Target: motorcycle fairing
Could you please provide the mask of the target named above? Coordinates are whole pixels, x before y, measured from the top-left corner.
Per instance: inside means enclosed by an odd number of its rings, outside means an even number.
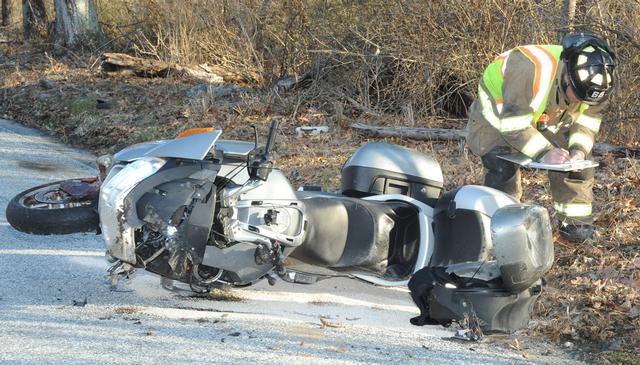
[[[165,183],[146,193],[136,202],[138,215],[147,225],[146,230],[154,230],[155,234],[163,235],[165,252],[169,256],[167,260],[152,260],[145,265],[146,270],[174,279],[185,281],[189,279],[187,268],[192,265],[199,265],[202,261],[212,228],[216,193],[214,183],[186,179]],[[136,253],[144,259],[154,254],[158,248],[149,248],[144,256],[141,251]]]
[[[185,138],[189,138],[190,136],[174,140],[160,140],[141,143],[127,147],[114,154],[114,160],[120,162],[130,162],[145,156],[153,156],[154,151],[162,151],[161,147],[169,143],[176,141],[184,142]],[[216,140],[214,144],[216,150],[222,150],[225,157],[234,160],[241,160],[244,164],[248,155],[255,147],[254,143],[244,141],[224,140]],[[203,150],[209,143],[209,138],[203,139],[205,143],[198,149]],[[187,158],[185,154],[177,158]],[[206,134],[216,133],[211,132]],[[210,147],[206,150],[209,151]]]
[[[266,182],[248,182],[230,189],[226,189],[223,193],[221,199],[224,206],[232,208],[231,218],[226,225],[225,233],[230,241],[258,242],[265,241],[277,241],[283,246],[297,246],[301,244],[305,234],[305,210],[303,205],[298,199],[295,192],[282,172],[274,168],[271,172]],[[222,165],[222,171],[227,167]]]
[[[143,158],[122,168],[112,169],[101,188],[99,199],[98,210],[100,218],[100,227],[107,246],[107,255],[131,264],[136,262],[134,235],[134,230],[128,219],[131,214],[131,203],[127,198],[131,192],[138,184],[159,171],[166,164],[166,160],[151,158]]]
[[[255,259],[256,245],[252,243],[244,242],[238,242],[230,246],[224,248],[220,248],[212,245],[207,245],[203,259],[203,264],[207,266],[218,268],[224,270],[230,282],[232,282],[236,285],[242,285],[249,284],[257,280],[267,273],[272,270],[273,265],[261,264],[257,264]]]
[[[153,141],[135,144],[127,147],[115,153],[113,157],[115,162],[131,162],[146,156],[148,152],[161,145],[169,141],[166,140],[156,140],[158,141]]]
[[[273,168],[266,182],[255,183],[255,187],[248,189],[244,189],[239,198],[242,201],[257,201],[280,200],[297,200],[297,196],[295,191],[282,171],[276,168]]]
[[[134,145],[120,151],[114,155],[114,160],[128,162],[144,157],[175,158],[180,159],[203,160],[214,145],[223,131],[217,129],[216,131],[196,134],[176,139],[156,141]]]
[[[218,140],[215,144],[215,148],[224,152],[225,158],[235,159],[239,159],[246,163],[246,159],[248,155],[255,147],[255,143],[245,141],[227,140]]]
[[[271,200],[249,201],[242,200],[238,202],[235,206],[233,217],[229,225],[229,236],[238,241],[251,241],[265,239],[276,240],[287,246],[297,246],[301,244],[304,237],[305,212],[297,200]],[[274,212],[276,212],[275,216],[272,220],[267,222],[266,217]]]
[[[134,232],[145,224],[144,215],[140,216],[137,203],[146,193],[163,184],[187,178],[203,170],[209,170],[218,171],[220,165],[208,162],[185,161],[179,162],[171,160],[156,173],[136,183],[134,187],[125,196],[117,215],[106,212],[101,212],[101,224],[103,232],[122,232],[117,235],[104,235],[107,246],[107,253],[116,258],[133,265],[139,264],[135,252]],[[114,168],[107,179],[107,184],[112,177],[111,174],[118,174],[127,173],[126,168],[121,170]],[[101,195],[99,206],[107,206],[110,202],[105,200],[105,196]],[[202,184],[211,183],[214,181],[202,181]],[[125,175],[121,176],[126,179]]]

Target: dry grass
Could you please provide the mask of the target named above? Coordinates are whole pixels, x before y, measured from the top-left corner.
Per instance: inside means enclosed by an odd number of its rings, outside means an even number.
[[[338,104],[345,105],[356,113],[374,115],[389,114],[400,115],[411,109],[419,125],[428,126],[445,118],[463,116],[468,103],[475,93],[476,82],[485,65],[501,52],[520,44],[558,42],[562,29],[562,0],[486,0],[470,3],[465,0],[392,2],[380,0],[357,2],[306,0],[271,1],[267,0],[250,2],[202,0],[188,2],[158,1],[98,0],[105,30],[115,41],[110,46],[135,51],[143,55],[189,64],[206,63],[219,65],[260,86],[271,87],[273,82],[288,76],[301,77],[312,85],[296,92],[276,96],[289,114],[295,116],[301,107],[311,107],[332,113]],[[635,102],[640,96],[640,4],[636,1],[614,0],[582,0],[576,13],[575,28],[598,31],[608,37],[618,53],[620,87],[614,98],[604,134],[615,143],[636,144],[639,139],[640,110]],[[449,121],[449,125],[461,127],[464,122],[460,119]]]

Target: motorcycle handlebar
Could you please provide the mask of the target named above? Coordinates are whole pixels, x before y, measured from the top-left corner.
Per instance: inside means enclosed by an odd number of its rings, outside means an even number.
[[[268,135],[264,153],[265,159],[268,159],[271,151],[273,147],[279,122],[278,123],[278,119],[274,117],[272,120]]]

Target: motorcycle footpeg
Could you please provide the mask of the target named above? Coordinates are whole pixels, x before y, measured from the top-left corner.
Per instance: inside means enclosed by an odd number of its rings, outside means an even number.
[[[123,276],[127,277],[135,271],[135,267],[128,263],[120,261],[118,261],[108,269],[108,272],[110,276]]]
[[[307,284],[311,284],[315,283],[321,279],[317,276],[294,271],[287,270],[282,273],[278,273],[282,280],[290,283]]]
[[[268,283],[270,286],[274,286],[277,282],[277,278],[272,275],[267,274],[265,277],[267,279]]]
[[[114,289],[117,287],[120,278],[123,277],[127,279],[135,272],[135,268],[131,265],[122,261],[118,261],[107,270],[108,273],[107,278],[109,279],[111,288]]]

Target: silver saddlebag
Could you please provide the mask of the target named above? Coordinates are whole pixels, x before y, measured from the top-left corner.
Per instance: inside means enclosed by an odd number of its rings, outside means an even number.
[[[553,244],[549,219],[547,212],[544,208],[525,204],[513,204],[498,209],[491,218],[492,259],[456,263],[445,266],[425,267],[414,274],[409,283],[412,297],[421,312],[420,316],[411,319],[411,323],[416,325],[433,324],[449,325],[454,321],[466,328],[479,328],[481,333],[503,332],[510,333],[526,326],[531,316],[534,304],[542,289],[542,276],[550,269],[553,259]]]

